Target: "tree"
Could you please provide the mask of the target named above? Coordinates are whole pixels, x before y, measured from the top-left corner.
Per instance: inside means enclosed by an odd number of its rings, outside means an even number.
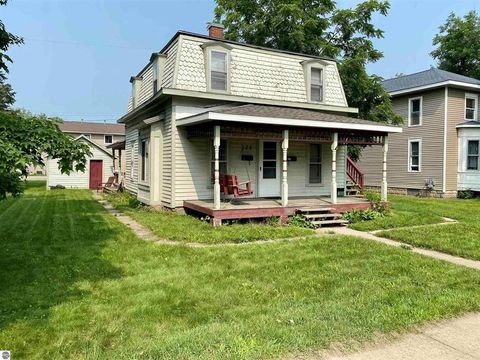
[[[10,85],[5,83],[8,72],[8,64],[13,61],[6,53],[10,45],[23,43],[22,39],[6,31],[4,24],[0,20],[0,200],[5,199],[8,193],[17,196],[22,192],[21,177],[27,175],[26,168],[28,164],[39,165],[44,165],[44,157],[48,156],[58,159],[59,167],[62,172],[67,173],[73,170],[85,171],[86,158],[90,153],[89,147],[83,143],[77,142],[60,131],[57,124],[59,120],[47,118],[45,115],[35,116],[25,111],[8,109],[14,102],[14,93]],[[0,5],[6,5],[7,0],[0,0]]]
[[[448,17],[445,23],[439,28],[440,32],[433,38],[433,45],[438,47],[431,52],[431,56],[438,61],[438,67],[443,70],[454,72],[463,75],[475,78],[480,78],[480,15],[475,11],[471,11],[461,19],[452,12]]]
[[[384,55],[374,47],[372,39],[383,37],[383,31],[372,24],[372,16],[377,13],[386,17],[390,6],[388,1],[376,0],[366,0],[352,9],[337,9],[335,1],[329,0],[216,0],[215,21],[225,25],[225,34],[227,39],[268,47],[313,55],[323,55],[339,60],[339,70],[348,102],[350,106],[359,108],[359,117],[370,120],[400,125],[402,118],[394,113],[390,98],[383,88],[380,76],[369,75],[366,70],[366,64],[380,60]],[[352,156],[357,160],[360,152],[358,147],[349,149]]]

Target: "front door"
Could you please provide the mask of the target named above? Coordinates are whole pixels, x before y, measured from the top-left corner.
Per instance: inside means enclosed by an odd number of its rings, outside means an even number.
[[[279,143],[270,141],[260,141],[259,150],[260,150],[259,163],[259,184],[258,197],[280,197],[280,170],[278,158],[279,154]]]
[[[89,175],[89,189],[93,189],[95,190],[100,188],[102,184],[103,174],[103,161],[101,160],[90,160]]]

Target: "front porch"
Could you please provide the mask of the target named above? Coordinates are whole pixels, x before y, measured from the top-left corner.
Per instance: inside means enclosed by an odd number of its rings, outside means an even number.
[[[214,224],[219,225],[222,220],[235,219],[278,217],[282,219],[293,215],[298,211],[313,209],[329,209],[333,212],[343,212],[355,209],[361,210],[368,209],[370,205],[369,201],[361,197],[338,197],[336,203],[332,203],[330,196],[318,196],[316,197],[290,197],[287,205],[283,207],[281,198],[254,198],[234,199],[222,201],[219,209],[215,208],[214,200],[198,200],[184,201],[184,209],[188,211],[193,212],[211,217]]]

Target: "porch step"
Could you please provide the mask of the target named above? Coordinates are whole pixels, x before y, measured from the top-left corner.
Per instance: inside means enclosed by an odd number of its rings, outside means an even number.
[[[308,214],[303,216],[308,219],[326,218],[337,218],[341,217],[341,214],[339,213],[322,213],[320,214]]]
[[[348,224],[348,221],[346,220],[340,219],[337,219],[333,220],[329,220],[315,221],[311,221],[311,223],[318,227],[320,227],[330,225],[335,225],[339,226]]]
[[[308,221],[316,227],[329,226],[341,226],[345,225],[349,222],[341,218],[342,216],[340,213],[334,212],[336,210],[332,208],[303,208],[298,210],[298,213],[302,214]]]

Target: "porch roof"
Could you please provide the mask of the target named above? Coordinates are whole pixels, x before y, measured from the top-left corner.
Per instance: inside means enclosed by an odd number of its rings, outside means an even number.
[[[319,111],[305,109],[275,106],[251,104],[244,104],[232,107],[216,109],[180,119],[177,119],[177,126],[190,126],[210,122],[230,122],[273,125],[279,125],[329,129],[355,130],[381,132],[388,133],[398,133],[402,132],[402,128],[397,126],[386,125],[376,122],[323,112]]]

